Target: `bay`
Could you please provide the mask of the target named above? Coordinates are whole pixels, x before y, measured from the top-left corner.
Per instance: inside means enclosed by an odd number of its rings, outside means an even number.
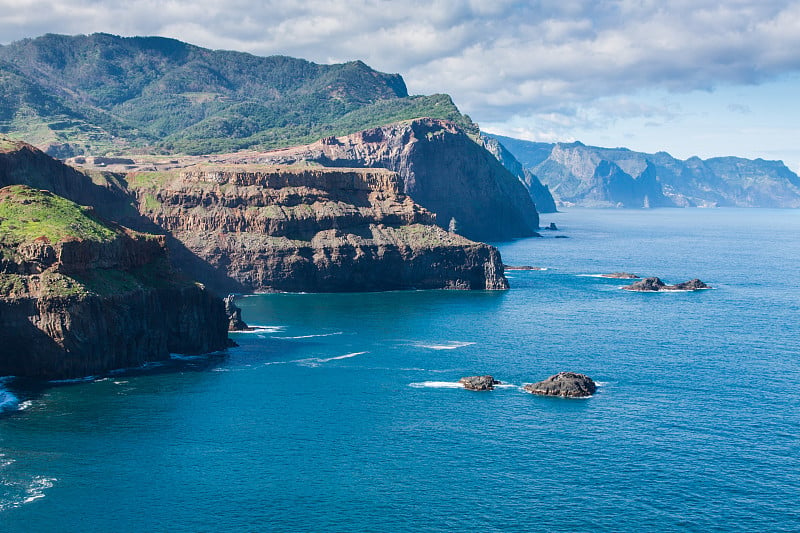
[[[800,212],[788,210],[732,209],[574,210],[542,217],[561,229],[544,237],[499,244],[505,262],[547,268],[539,271],[509,271],[512,289],[506,292],[425,291],[357,294],[277,294],[240,298],[245,320],[261,329],[234,335],[240,347],[218,355],[185,359],[80,382],[44,385],[7,380],[2,384],[8,408],[0,417],[0,521],[4,531],[284,531],[481,530],[540,529],[549,531],[800,530],[800,339],[797,325],[800,308]],[[601,384],[595,396],[581,401],[534,397],[519,388],[564,369],[586,373]],[[693,293],[643,294],[619,290],[625,282],[596,276],[623,270],[675,283],[698,277],[715,288]],[[461,376],[490,373],[508,385],[487,393],[468,392],[454,385]]]

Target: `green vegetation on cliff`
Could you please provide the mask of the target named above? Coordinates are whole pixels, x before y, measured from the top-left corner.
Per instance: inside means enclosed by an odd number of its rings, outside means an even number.
[[[447,95],[410,96],[400,75],[376,72],[360,61],[328,66],[282,56],[260,57],[245,53],[204,49],[175,40],[156,37],[124,38],[106,34],[67,36],[50,34],[0,47],[0,132],[10,133],[40,147],[49,147],[49,153],[62,157],[85,151],[96,155],[136,149],[197,154],[223,152],[252,147],[268,148],[305,143],[322,137],[347,134],[391,122],[426,116],[453,120],[472,132],[476,128],[469,118],[461,114]]]
[[[68,239],[87,240],[102,242],[116,237],[115,232],[94,218],[89,210],[48,191],[34,189],[23,185],[15,185],[0,189],[0,242],[4,245],[13,245],[43,237],[50,242],[56,242]]]

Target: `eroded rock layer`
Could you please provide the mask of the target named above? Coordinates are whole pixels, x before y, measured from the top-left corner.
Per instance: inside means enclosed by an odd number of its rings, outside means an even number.
[[[317,168],[306,166],[239,165],[199,165],[169,172],[131,172],[126,177],[129,190],[136,196],[140,212],[180,241],[187,250],[204,261],[192,273],[220,290],[269,291],[310,291],[314,292],[444,288],[467,289],[507,289],[499,254],[495,248],[468,240],[434,225],[435,216],[403,193],[398,174],[382,169]]]
[[[535,235],[539,222],[537,210],[523,183],[513,175],[491,154],[454,123],[439,119],[423,118],[388,125],[341,137],[329,137],[309,145],[239,157],[243,161],[284,164],[310,161],[329,167],[355,167],[384,168],[397,172],[401,179],[401,191],[435,214],[439,225],[446,228],[454,220],[459,233],[471,239],[497,241]]]

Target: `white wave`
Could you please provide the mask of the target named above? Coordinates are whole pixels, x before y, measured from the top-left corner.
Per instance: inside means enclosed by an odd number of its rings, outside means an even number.
[[[7,390],[0,388],[0,413],[7,411],[11,411],[19,409],[19,399],[14,394]]]
[[[448,341],[446,344],[425,344],[419,343],[414,345],[419,348],[423,348],[435,350],[449,350],[456,349],[476,344],[475,342]]]
[[[44,491],[47,489],[52,488],[57,478],[51,478],[40,476],[36,476],[26,490],[26,497],[23,499],[22,504],[26,504],[45,497]]]
[[[606,386],[610,383],[608,382],[595,381],[595,385],[598,387],[601,387]]]
[[[496,388],[520,388],[518,385],[510,383],[500,382],[502,383],[496,384],[493,386]]]
[[[33,401],[31,400],[27,400],[20,403],[18,409],[19,411],[23,411],[29,408],[33,405]]]
[[[285,330],[287,326],[272,326],[250,325],[249,327],[250,329],[246,331],[234,331],[229,333],[242,334],[252,334],[275,333],[279,333]]]
[[[425,381],[423,382],[417,382],[408,384],[410,387],[419,388],[464,388],[463,384],[459,382],[433,381]]]
[[[45,491],[53,486],[58,479],[41,476],[34,476],[26,487],[21,487],[24,492],[15,500],[0,501],[0,512],[11,509],[13,509],[40,499],[45,497]],[[17,485],[17,483],[13,483],[12,486]]]
[[[4,468],[9,466],[15,462],[15,460],[7,457],[4,453],[0,453],[0,469]]]
[[[342,355],[328,358],[311,358],[293,361],[292,362],[300,364],[304,366],[309,366],[314,367],[319,365],[319,364],[337,360],[347,359],[368,353],[366,350],[361,352],[355,352]],[[277,364],[281,362],[275,362],[272,364]]]
[[[339,356],[323,359],[318,359],[319,362],[326,362],[350,358],[368,353],[367,351],[364,351],[360,352],[355,352]]]
[[[313,334],[298,336],[272,336],[272,338],[277,339],[291,340],[298,339],[304,339],[318,337],[325,337],[344,334],[344,332],[340,331],[338,332],[329,333],[321,334]]]

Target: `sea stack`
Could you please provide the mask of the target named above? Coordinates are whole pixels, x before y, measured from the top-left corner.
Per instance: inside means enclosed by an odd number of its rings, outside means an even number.
[[[592,379],[585,375],[572,372],[561,372],[542,381],[524,386],[524,390],[533,394],[550,396],[569,397],[577,398],[590,396],[594,394],[596,390],[596,384]]]
[[[482,376],[475,376],[463,377],[458,382],[463,384],[465,389],[476,391],[486,391],[493,390],[495,385],[502,383],[495,379],[490,375],[484,375]]]

